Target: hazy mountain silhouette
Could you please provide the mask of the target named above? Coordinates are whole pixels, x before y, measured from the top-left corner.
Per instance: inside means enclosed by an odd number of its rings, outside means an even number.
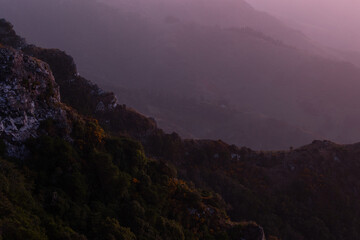
[[[140,109],[150,116],[160,118],[160,125],[170,130],[179,130],[183,136],[214,138],[221,138],[237,144],[242,144],[257,148],[286,148],[293,145],[297,146],[307,143],[309,139],[322,137],[340,142],[354,142],[359,139],[360,129],[357,123],[360,118],[358,91],[360,87],[359,79],[360,71],[353,64],[322,58],[301,33],[288,28],[282,23],[266,14],[258,12],[242,1],[230,5],[235,13],[229,13],[228,19],[215,25],[219,20],[213,17],[220,5],[215,1],[210,1],[202,15],[194,15],[203,6],[201,1],[192,3],[194,7],[183,19],[174,13],[186,12],[187,6],[178,9],[177,5],[165,5],[166,12],[159,8],[146,9],[146,5],[137,13],[136,4],[132,6],[125,4],[118,10],[94,1],[65,1],[53,0],[47,1],[1,0],[2,6],[0,13],[12,21],[17,29],[32,42],[49,47],[59,47],[71,53],[77,61],[80,73],[93,79],[102,86],[117,89],[127,89],[128,93],[116,92],[123,101],[129,105],[144,106]],[[157,11],[167,13],[167,8],[171,16],[149,15]],[[214,113],[207,115],[198,115],[210,106]],[[187,106],[192,106],[192,111],[180,111]],[[193,103],[181,102],[181,99],[192,99]],[[154,96],[166,96],[160,100]],[[214,23],[209,23],[207,19],[213,19]],[[234,26],[227,24],[237,22]],[[148,106],[156,111],[148,110]]]

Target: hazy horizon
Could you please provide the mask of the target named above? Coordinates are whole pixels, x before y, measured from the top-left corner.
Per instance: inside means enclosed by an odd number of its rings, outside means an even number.
[[[244,0],[0,0],[0,240],[274,240],[360,240],[360,45],[359,20],[360,0]]]
[[[353,50],[360,51],[360,17],[359,13],[360,7],[360,1],[354,0],[344,0],[340,1],[334,0],[273,0],[245,0],[259,10],[267,12],[279,18],[289,24],[290,26],[297,27],[311,38],[330,47],[338,48],[346,50]]]
[[[187,138],[221,139],[227,142],[256,149],[287,149],[291,146],[297,147],[308,143],[315,139],[326,139],[341,143],[352,143],[360,141],[360,127],[358,123],[360,118],[360,68],[360,55],[332,51],[322,45],[338,46],[335,42],[341,42],[349,47],[339,47],[339,51],[357,46],[358,42],[346,36],[352,33],[358,18],[350,8],[359,5],[346,2],[341,8],[334,2],[323,7],[325,1],[305,2],[295,1],[290,7],[285,1],[277,0],[271,4],[258,0],[249,0],[249,3],[241,0],[93,0],[1,0],[0,15],[13,23],[16,30],[30,42],[40,46],[62,49],[74,57],[80,74],[119,96],[120,101],[157,120],[159,126],[167,132],[174,131]],[[303,21],[314,26],[321,26],[332,33],[345,32],[336,39],[327,34],[323,42],[307,33],[307,28],[297,28],[295,22]],[[348,12],[348,18],[334,24],[336,18],[330,15],[341,16]],[[349,29],[341,28],[348,21]],[[294,20],[284,20],[286,14]],[[267,7],[269,13],[261,12]]]

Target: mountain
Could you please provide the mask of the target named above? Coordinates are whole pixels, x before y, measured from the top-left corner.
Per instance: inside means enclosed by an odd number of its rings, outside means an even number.
[[[219,192],[232,207],[229,211],[230,215],[233,219],[242,219],[245,215],[250,219],[254,219],[264,227],[265,232],[278,236],[282,239],[354,239],[358,238],[359,221],[358,223],[359,204],[357,203],[359,182],[358,174],[359,170],[358,156],[359,152],[359,144],[343,146],[326,141],[315,141],[311,144],[291,151],[281,152],[255,152],[248,149],[237,149],[220,142],[202,141],[200,142],[188,142],[189,160],[182,163],[186,171],[182,172],[183,176],[194,181],[197,186],[208,187]]]
[[[266,239],[359,239],[359,169],[358,157],[360,152],[359,144],[341,145],[326,141],[316,141],[303,147],[286,151],[255,151],[226,144],[222,141],[202,140],[183,140],[176,133],[166,134],[150,119],[123,105],[118,105],[112,93],[108,93],[77,74],[76,67],[71,57],[56,49],[45,49],[25,44],[24,40],[18,37],[7,22],[0,21],[1,60],[2,92],[20,91],[20,98],[5,97],[1,108],[13,111],[26,99],[32,99],[35,112],[13,117],[25,119],[32,115],[41,123],[28,129],[32,136],[26,135],[21,141],[10,138],[17,132],[15,128],[9,133],[1,129],[1,163],[0,228],[3,239],[136,239],[185,239],[263,239],[265,231]],[[9,143],[17,144],[24,153],[9,159]],[[56,113],[44,121],[40,113],[45,109],[55,113],[65,111],[60,119]],[[49,97],[43,98],[43,86],[53,86]],[[226,216],[225,209],[234,221],[244,221],[240,224],[231,223]],[[29,76],[29,81],[16,81],[21,76]],[[32,109],[31,104],[23,110]],[[214,192],[220,193],[224,200]],[[5,82],[9,78],[15,81]],[[59,94],[63,102],[59,102]],[[260,226],[250,221],[256,221]]]
[[[115,94],[121,97],[122,102],[158,120],[160,126],[170,132],[176,130],[184,137],[222,139],[238,145],[245,145],[257,149],[287,149],[291,146],[298,147],[315,138],[326,139],[343,143],[357,142],[360,131],[357,123],[360,116],[358,104],[358,95],[360,70],[350,63],[327,57],[317,51],[286,40],[287,35],[290,39],[302,41],[307,40],[301,34],[286,27],[277,20],[255,10],[242,1],[232,2],[233,10],[229,16],[229,20],[220,24],[203,24],[210,18],[217,22],[214,9],[219,9],[220,14],[226,11],[226,4],[220,6],[216,0],[206,5],[206,11],[196,19],[196,13],[201,7],[201,1],[194,2],[194,9],[188,12],[189,18],[175,16],[154,17],[150,13],[156,11],[169,12],[179,8],[179,16],[188,9],[188,5],[180,6],[162,2],[166,11],[149,3],[144,5],[145,9],[140,11],[135,3],[123,5],[119,10],[96,1],[22,0],[1,0],[2,6],[0,13],[13,21],[18,31],[31,41],[46,47],[55,47],[64,49],[74,57],[83,76],[92,79],[106,89],[116,89]],[[199,123],[199,114],[209,107],[215,112]],[[180,114],[172,109],[183,109],[191,107],[190,111]],[[277,29],[281,29],[282,35],[273,36]],[[169,94],[174,104],[167,104]],[[226,111],[221,107],[223,104],[229,107]],[[238,25],[226,25],[231,21]],[[260,26],[251,25],[253,21]],[[227,129],[234,129],[235,134]],[[223,121],[217,119],[230,119]]]
[[[142,145],[128,137],[116,137],[110,132],[105,132],[96,119],[79,114],[76,110],[60,101],[61,89],[66,91],[65,84],[85,87],[70,89],[75,93],[70,101],[76,106],[81,92],[92,95],[92,100],[98,103],[95,111],[99,112],[99,120],[106,113],[123,117],[126,124],[131,122],[134,128],[125,126],[131,132],[141,132],[142,122],[134,122],[126,117],[134,116],[146,122],[146,118],[133,111],[124,109],[115,102],[112,94],[103,92],[97,86],[75,74],[65,83],[61,77],[70,77],[69,73],[76,68],[72,58],[59,50],[39,48],[28,44],[17,36],[8,22],[0,19],[0,90],[1,94],[0,115],[1,124],[0,131],[0,239],[124,239],[128,240],[143,239],[264,239],[264,233],[261,227],[251,222],[234,223],[230,221],[225,212],[225,204],[219,195],[209,191],[197,189],[191,184],[177,178],[176,169],[168,163],[146,157]],[[49,65],[33,55],[49,60]],[[66,94],[64,98],[69,100],[71,96]],[[78,110],[86,112],[88,107]],[[54,68],[54,76],[50,68]]]
[[[175,22],[179,21],[198,24],[208,26],[220,26],[224,28],[242,28],[247,27],[263,33],[268,36],[281,41],[289,45],[308,51],[318,51],[316,45],[311,42],[312,41],[299,31],[288,26],[276,18],[265,12],[258,11],[245,1],[241,0],[227,0],[223,1],[215,0],[172,0],[168,1],[164,0],[136,0],[138,1],[124,0],[119,1],[113,0],[101,0],[100,2],[106,3],[122,10],[130,11],[139,13],[149,19],[160,22],[166,21]]]
[[[56,0],[48,2],[34,1],[28,5],[18,1],[15,9],[11,10],[15,2],[4,2],[4,9],[8,10],[2,14],[9,16],[18,24],[19,28],[28,38],[45,46],[59,46],[70,51],[80,63],[79,68],[93,79],[98,79],[105,88],[116,90],[116,94],[120,96],[122,101],[148,115],[156,118],[160,127],[170,132],[176,130],[183,137],[191,136],[197,138],[220,138],[239,145],[246,145],[258,149],[286,149],[292,145],[297,146],[310,141],[320,135],[275,118],[270,117],[253,110],[245,111],[236,107],[225,111],[213,102],[218,102],[219,94],[210,98],[216,98],[210,102],[198,99],[204,94],[192,77],[199,70],[193,69],[184,70],[179,63],[174,63],[171,49],[151,49],[161,41],[168,41],[182,33],[176,33],[173,37],[169,36],[160,37],[155,35],[160,31],[167,35],[172,26],[165,25],[165,30],[153,25],[149,25],[138,17],[117,12],[104,6],[86,2],[85,9],[81,6],[82,12],[89,15],[85,18],[80,17],[79,11],[81,2],[58,2],[55,9]],[[73,30],[67,29],[60,30],[49,26],[49,18],[56,26],[59,19],[55,13],[48,16],[50,12],[54,11],[65,14],[74,21],[67,25]],[[17,23],[19,16],[31,19],[32,23],[53,36],[46,39],[39,39],[41,32],[27,31],[32,27],[23,25],[23,21]],[[210,108],[212,109],[211,119],[217,119],[221,121],[206,123],[208,127],[202,131],[194,131],[194,129],[200,130],[203,123],[197,117],[199,112],[203,112]],[[115,23],[124,22],[111,28],[110,32],[100,16],[106,15]],[[88,18],[95,19],[91,29],[96,28],[97,36],[88,36],[90,29],[86,30],[83,26],[88,25]],[[170,101],[158,98],[165,95],[173,98],[172,104],[158,104]],[[182,114],[177,113],[171,109],[187,109],[189,105],[191,110]],[[159,115],[145,108],[151,101],[152,105],[147,107],[161,110]],[[99,47],[100,42],[107,41],[103,36],[113,36],[107,40],[112,42]],[[119,55],[126,56],[135,56],[133,60],[118,59]],[[120,27],[127,34],[116,33],[111,30]],[[145,45],[138,41],[144,38],[149,39],[149,43]],[[143,71],[135,71],[134,66],[139,64]],[[111,50],[103,50],[105,45],[114,46]],[[132,53],[124,54],[132,48],[137,54]],[[231,129],[236,129],[236,134],[228,134]],[[166,74],[160,73],[160,66],[165,69]],[[188,117],[187,121],[181,120],[185,113]],[[37,19],[29,15],[36,12]],[[230,119],[226,123],[221,120],[223,118]],[[116,84],[108,79],[116,79]],[[127,20],[122,19],[121,16],[127,16]],[[44,9],[48,10],[38,12],[38,9]],[[168,66],[164,66],[162,62],[167,62]],[[69,12],[70,5],[74,12]],[[98,58],[105,59],[99,63]],[[191,101],[181,101],[184,99],[191,99]],[[61,25],[65,19],[61,18]],[[150,26],[150,30],[143,31]],[[276,139],[269,142],[269,138]],[[46,18],[47,22],[40,20]],[[75,37],[82,34],[81,38]],[[124,46],[117,43],[123,42]],[[33,11],[27,10],[33,7]],[[78,42],[80,44],[72,48]],[[99,46],[95,49],[91,46]],[[78,24],[75,28],[74,22]],[[154,61],[154,58],[161,61]],[[172,112],[171,117],[168,112]],[[226,128],[230,130],[223,131]],[[62,41],[58,41],[61,37]]]
[[[211,139],[215,136],[227,142],[235,144],[239,146],[247,146],[252,148],[265,150],[286,149],[292,146],[298,146],[316,139],[321,139],[321,137],[276,119],[271,118],[258,113],[241,111],[235,107],[231,106],[225,101],[211,102],[204,100],[192,98],[180,97],[169,94],[154,93],[144,90],[134,90],[112,87],[113,91],[117,92],[121,102],[130,102],[133,107],[143,114],[150,116],[156,119],[158,126],[166,132],[170,133],[174,131],[184,138]]]

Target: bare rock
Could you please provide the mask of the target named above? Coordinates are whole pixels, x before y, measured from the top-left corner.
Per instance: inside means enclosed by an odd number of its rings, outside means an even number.
[[[0,137],[5,139],[5,143],[8,147],[8,155],[16,157],[21,157],[24,153],[24,142],[31,137],[36,137],[38,134],[38,130],[41,122],[47,119],[53,119],[65,123],[66,121],[66,113],[61,108],[59,88],[55,81],[50,69],[47,64],[35,58],[25,55],[21,51],[8,47],[0,46]]]

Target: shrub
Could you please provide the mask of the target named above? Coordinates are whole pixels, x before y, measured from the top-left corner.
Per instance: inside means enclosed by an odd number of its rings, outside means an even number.
[[[172,220],[166,219],[168,218],[159,217],[157,221],[157,228],[164,239],[180,240],[184,240],[185,238],[182,227],[176,222]]]
[[[133,234],[129,228],[122,227],[116,219],[107,217],[109,218],[106,218],[104,225],[103,223],[104,240],[136,240],[136,237],[134,233]]]

